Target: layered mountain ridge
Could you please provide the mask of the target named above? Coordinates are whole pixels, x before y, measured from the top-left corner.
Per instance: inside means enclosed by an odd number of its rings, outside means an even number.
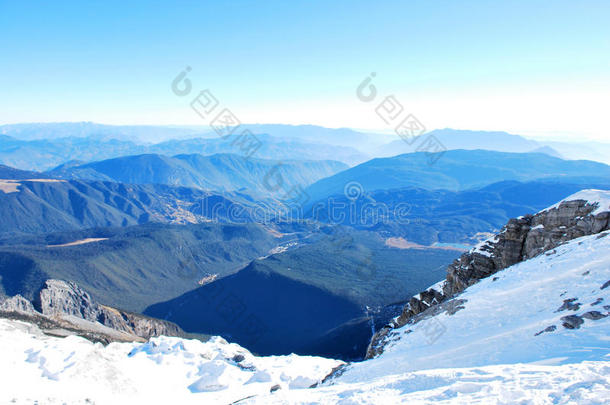
[[[191,187],[219,191],[232,191],[243,189],[266,196],[272,195],[276,198],[289,198],[291,189],[298,186],[304,188],[318,180],[329,176],[347,168],[346,164],[335,161],[321,161],[269,160],[250,158],[234,154],[216,154],[209,156],[197,154],[184,154],[171,157],[157,154],[145,154],[141,155],[127,156],[73,166],[63,166],[49,172],[54,177],[58,178],[111,181],[128,184],[161,184]]]
[[[409,153],[387,158],[376,158],[315,182],[305,190],[311,197],[312,204],[319,200],[344,194],[349,185],[355,184],[359,194],[385,189],[394,189],[406,187],[418,187],[431,190],[440,189],[459,191],[475,188],[481,188],[500,181],[547,181],[571,183],[606,183],[610,177],[610,165],[589,161],[565,160],[539,153],[513,153],[482,150],[450,150],[434,154],[423,152]]]

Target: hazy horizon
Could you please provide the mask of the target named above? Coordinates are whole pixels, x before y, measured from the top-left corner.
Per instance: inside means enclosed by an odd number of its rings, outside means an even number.
[[[426,133],[442,130],[471,131],[474,132],[504,133],[522,137],[526,139],[543,142],[588,143],[595,143],[610,144],[610,138],[596,139],[591,139],[562,131],[556,131],[545,134],[535,132],[531,133],[519,133],[507,131],[500,129],[479,130],[468,128],[442,127],[444,128],[431,128],[426,130]],[[112,123],[83,120],[85,121],[47,121],[25,122],[0,122],[0,127],[21,125],[70,124],[91,124],[107,126],[126,127],[152,127],[165,128],[188,129],[200,131],[206,131],[196,136],[207,135],[212,138],[217,136],[209,125],[169,124],[127,123],[123,124],[119,123]],[[331,127],[314,124],[290,124],[278,122],[254,122],[240,124],[245,127],[256,125],[272,125],[298,127],[304,127],[309,126],[337,130],[349,130],[374,135],[394,136],[396,141],[400,139],[392,129],[376,128]],[[169,139],[179,139],[170,137]],[[40,139],[44,139],[43,135]],[[153,142],[156,140],[149,140]]]
[[[89,121],[120,125],[206,125],[188,104],[199,91],[207,89],[242,122],[252,122],[319,125],[330,128],[358,128],[370,132],[392,131],[375,115],[375,107],[384,97],[392,96],[426,127],[497,131],[548,139],[608,140],[610,125],[605,118],[610,90],[610,29],[605,18],[610,10],[608,2],[588,2],[586,6],[565,1],[549,4],[525,2],[490,4],[486,2],[383,2],[372,5],[365,2],[334,3],[310,2],[294,5],[243,1],[229,4],[180,2],[176,4],[147,7],[138,2],[93,4],[69,2],[59,6],[42,2],[36,4],[0,2],[0,22],[5,33],[0,40],[6,57],[0,68],[0,85],[8,96],[0,99],[0,123]],[[373,103],[363,102],[356,97],[356,88],[369,76],[379,95]],[[193,90],[186,98],[171,92],[172,80],[186,70]]]

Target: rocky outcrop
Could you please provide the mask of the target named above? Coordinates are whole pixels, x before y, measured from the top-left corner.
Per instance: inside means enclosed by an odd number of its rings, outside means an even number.
[[[94,324],[100,324],[115,331],[121,332],[126,335],[147,339],[156,336],[185,336],[184,332],[176,325],[170,322],[124,311],[98,304],[88,293],[72,282],[50,279],[45,282],[43,287],[36,296],[33,303],[18,295],[0,302],[0,311],[8,313],[18,313],[32,315],[37,319],[41,316],[57,321],[61,320],[68,323],[73,321],[72,317],[84,320]],[[80,324],[73,327],[84,327]]]
[[[34,302],[35,309],[44,315],[50,316],[71,315],[94,322],[99,320],[103,312],[100,306],[93,300],[89,294],[78,287],[75,283],[52,279],[47,280],[35,299]]]
[[[0,301],[0,311],[10,312],[27,313],[36,312],[31,302],[25,298],[20,295],[15,295],[17,296],[10,297]]]
[[[185,336],[184,331],[174,323],[167,321],[129,312],[121,311],[107,307],[103,307],[106,321],[105,325],[115,329],[125,331],[147,339],[151,337],[162,336]],[[114,313],[114,317],[107,316],[109,312]]]
[[[566,242],[579,237],[600,233],[610,229],[610,191],[584,190],[551,207],[536,214],[511,219],[497,235],[481,243],[448,266],[446,280],[412,298],[399,316],[374,336],[367,352],[367,358],[373,357],[381,352],[390,330],[414,322],[417,316],[439,304],[452,298],[481,279],[488,277],[503,269],[546,252]]]
[[[542,211],[535,215],[530,215],[510,220],[500,233],[493,238],[486,241],[458,259],[448,269],[447,280],[443,287],[443,295],[451,296],[462,291],[482,278],[522,261],[529,259],[554,248],[563,243],[582,236],[594,234],[610,229],[609,222],[610,212],[606,211],[595,215],[590,215],[597,207],[584,200],[572,200],[559,203],[557,207]]]

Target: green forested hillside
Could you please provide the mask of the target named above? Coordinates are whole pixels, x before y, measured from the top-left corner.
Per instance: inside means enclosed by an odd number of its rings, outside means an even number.
[[[0,241],[0,290],[7,295],[22,294],[31,300],[46,278],[74,281],[101,303],[132,311],[139,312],[151,304],[172,298],[198,287],[198,282],[206,277],[222,277],[237,271],[254,259],[263,255],[282,241],[262,226],[254,224],[236,225],[202,224],[190,225],[147,224],[123,228],[105,228],[20,238],[8,238]],[[90,238],[101,240],[73,246],[60,246]]]
[[[371,333],[370,322],[375,322],[378,310],[387,305],[407,299],[444,277],[446,266],[461,253],[454,250],[432,249],[399,249],[386,246],[383,239],[373,233],[353,230],[341,227],[322,227],[312,243],[298,245],[285,251],[254,261],[237,273],[168,301],[153,305],[144,312],[148,315],[170,320],[190,332],[221,334],[260,353],[292,353],[321,354],[345,358],[362,357]],[[336,343],[340,340],[351,343],[338,350]],[[247,322],[255,322],[251,327],[246,327]]]

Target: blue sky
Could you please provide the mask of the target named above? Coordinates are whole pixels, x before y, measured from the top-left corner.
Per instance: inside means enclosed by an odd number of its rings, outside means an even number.
[[[91,121],[120,124],[208,124],[190,110],[188,100],[171,93],[170,83],[185,66],[193,67],[189,76],[195,90],[209,88],[224,106],[228,107],[244,122],[287,123],[388,130],[374,112],[375,106],[356,99],[355,89],[371,71],[377,74],[374,83],[382,97],[393,95],[429,129],[441,127],[504,130],[535,136],[606,138],[610,132],[606,117],[610,91],[610,1],[501,1],[343,1],[257,2],[253,1],[201,2],[37,2],[0,0],[0,48],[3,52],[0,67],[0,123],[43,121]]]

